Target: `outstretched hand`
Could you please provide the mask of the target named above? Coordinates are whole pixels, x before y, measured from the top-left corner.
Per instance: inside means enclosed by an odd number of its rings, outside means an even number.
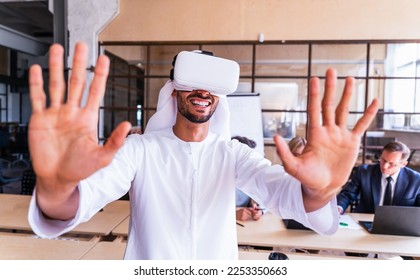
[[[88,49],[84,43],[76,43],[72,71],[69,81],[67,101],[65,100],[66,84],[64,79],[63,52],[62,46],[55,44],[50,47],[49,74],[49,91],[50,103],[47,108],[46,96],[43,86],[42,68],[38,65],[31,66],[29,79],[30,89],[30,96],[32,107],[32,113],[29,124],[29,146],[34,170],[37,176],[37,192],[51,196],[68,195],[74,190],[79,181],[87,177],[99,169],[109,164],[117,150],[121,147],[130,128],[130,124],[126,122],[119,125],[112,134],[104,146],[99,146],[97,135],[98,112],[101,100],[104,95],[109,68],[109,59],[105,56],[100,56],[95,67],[94,77],[90,86],[86,106],[81,107],[81,101],[86,82],[86,68]]]
[[[378,108],[378,101],[374,99],[352,130],[347,129],[347,120],[349,112],[349,105],[354,86],[354,78],[346,78],[342,97],[337,107],[334,107],[334,97],[337,79],[335,70],[329,69],[326,74],[324,97],[321,102],[319,78],[312,78],[310,82],[308,111],[309,117],[309,123],[307,135],[307,144],[302,154],[296,157],[292,154],[286,142],[278,134],[273,138],[277,148],[277,152],[281,159],[286,171],[301,182],[305,209],[309,212],[319,209],[327,203],[339,190],[346,182],[358,156],[361,139],[363,134],[375,116]]]

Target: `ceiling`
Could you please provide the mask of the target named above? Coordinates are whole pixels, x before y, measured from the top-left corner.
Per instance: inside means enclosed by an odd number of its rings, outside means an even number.
[[[26,1],[20,1],[0,0],[0,45],[8,48],[30,53],[33,49],[35,54],[40,48],[40,43],[49,43],[53,41],[54,29],[54,20],[53,15],[49,10],[49,0],[39,1],[28,0]]]
[[[53,35],[53,15],[48,8],[48,1],[0,1],[0,25],[2,25],[33,37],[39,38],[52,37]]]

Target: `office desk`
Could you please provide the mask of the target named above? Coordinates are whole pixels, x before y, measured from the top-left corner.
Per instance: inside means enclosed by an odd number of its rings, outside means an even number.
[[[300,253],[296,253],[282,252],[284,253],[288,256],[289,260],[352,260],[350,259],[356,260],[366,260],[358,257],[352,257],[342,256],[330,255],[310,254]],[[268,260],[268,255],[269,257],[270,252],[266,252],[258,251],[260,252],[250,251],[239,251],[239,260]],[[371,259],[365,259],[368,260],[375,260],[370,258]]]
[[[0,259],[3,260],[72,260],[79,259],[89,251],[95,244],[94,242],[67,240],[56,240],[42,239],[31,236],[7,235],[0,235]]]
[[[24,195],[6,194],[0,194],[0,229],[21,230],[28,231],[32,232],[27,219],[28,213],[28,208],[31,196]]]
[[[336,234],[329,236],[322,236],[312,231],[300,230],[287,230],[284,226],[283,222],[277,217],[270,213],[266,213],[259,221],[252,221],[242,222],[245,227],[237,226],[238,242],[241,245],[247,245],[271,247],[279,247],[300,248],[320,250],[330,250],[352,252],[390,254],[412,256],[420,256],[420,237],[411,237],[371,234],[362,229],[351,229],[339,228]],[[365,214],[350,214],[353,219],[372,220],[373,215]]]
[[[71,233],[76,234],[88,234],[104,236],[109,235],[116,226],[117,226],[125,219],[130,215],[130,208],[129,201],[119,200],[112,202],[105,206],[103,210],[94,215],[89,221],[81,224],[71,231]]]
[[[128,229],[130,217],[129,215],[128,217],[124,219],[121,223],[112,230],[112,235],[114,235],[122,237],[127,237],[128,235]]]
[[[88,221],[77,226],[77,227],[68,233],[72,234],[95,235],[105,236],[111,233],[111,231],[127,217],[129,216],[130,212],[129,201],[118,200],[110,203],[101,211],[96,214]],[[29,203],[30,203],[31,196],[6,194],[0,194],[0,229],[19,230],[32,232],[28,220],[27,221]]]
[[[97,242],[85,255],[80,258],[83,260],[119,260],[123,259],[124,254],[127,243],[123,242],[104,242]],[[287,252],[285,253],[289,258],[291,260],[343,260],[356,259],[360,260],[362,258],[354,257],[350,257],[330,255],[307,254],[301,253],[291,253]],[[269,252],[257,251],[240,251],[238,256],[239,260],[268,260]]]
[[[127,243],[125,242],[109,242],[103,241],[101,242],[97,242],[86,254],[81,257],[82,260],[122,260],[124,256],[125,250]]]

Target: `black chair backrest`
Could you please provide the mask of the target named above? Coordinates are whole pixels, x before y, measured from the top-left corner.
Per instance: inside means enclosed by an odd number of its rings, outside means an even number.
[[[10,137],[10,133],[6,131],[0,130],[0,149],[8,148],[9,146]]]
[[[21,187],[21,194],[24,195],[32,195],[36,182],[36,175],[33,170],[34,169],[28,169],[23,172]]]

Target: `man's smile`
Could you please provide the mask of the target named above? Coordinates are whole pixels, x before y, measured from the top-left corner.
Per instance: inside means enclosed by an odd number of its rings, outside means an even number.
[[[194,98],[192,100],[191,98],[191,103],[196,106],[205,107],[207,107],[211,105],[211,101],[198,99]]]

